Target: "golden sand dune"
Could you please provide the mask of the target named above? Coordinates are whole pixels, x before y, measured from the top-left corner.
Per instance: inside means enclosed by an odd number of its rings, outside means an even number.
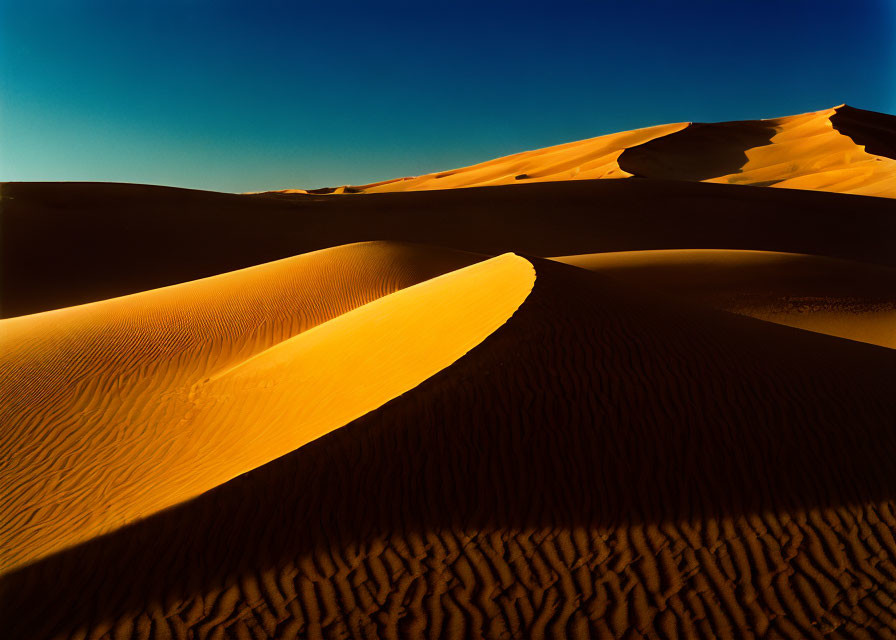
[[[13,183],[0,188],[0,505],[0,636],[40,640],[335,638],[896,638],[896,225],[892,173],[896,149],[894,117],[845,107],[775,120],[662,126],[525,153],[461,170],[368,186],[366,194],[222,194],[142,185]]]
[[[439,189],[506,184],[517,182],[548,181],[575,179],[622,178],[632,175],[620,169],[617,159],[625,149],[686,128],[687,122],[651,127],[583,140],[516,154],[467,167],[409,178],[404,178],[355,187],[339,187],[332,193],[368,193]],[[295,192],[286,189],[284,193]]]
[[[896,198],[896,162],[893,150],[888,150],[889,156],[874,154],[833,125],[834,118],[843,106],[834,109],[774,120],[775,132],[770,144],[746,150],[747,161],[737,172],[712,180],[736,184],[763,185],[785,188],[809,189]],[[890,122],[891,129],[896,131],[896,125]]]
[[[512,251],[541,257],[625,250],[699,248],[756,249],[821,255],[896,266],[896,217],[891,199],[785,189],[745,189],[732,185],[647,179],[551,182],[483,188],[375,194],[368,197],[289,195],[244,196],[140,185],[83,183],[17,183],[3,185],[0,220],[0,313],[8,317],[103,299],[214,275],[318,249],[367,240],[390,240],[449,247],[491,255]]]
[[[531,268],[525,260],[505,255],[387,296],[391,291],[472,259],[467,255],[374,244],[328,250],[205,280],[81,307],[3,321],[2,394],[2,461],[0,465],[5,569],[34,560],[189,498],[288,452],[396,396],[452,362],[507,319],[531,287]]]
[[[843,106],[800,115],[762,120],[718,123],[680,123],[650,127],[520,153],[463,168],[369,184],[316,190],[286,189],[279,193],[373,193],[441,189],[548,181],[638,177],[702,181],[829,191],[896,198],[896,146],[891,140],[896,134],[896,117]],[[866,136],[873,140],[872,149],[865,148]]]
[[[460,360],[382,407],[313,443],[179,506],[5,576],[4,628],[17,637],[521,638],[712,637],[822,638],[887,637],[896,626],[896,514],[892,465],[896,449],[893,351],[705,309],[689,309],[644,295],[599,274],[537,260],[535,286],[513,316]],[[457,272],[488,277],[494,262]],[[517,258],[505,258],[502,268],[528,270]]]
[[[682,297],[720,309],[785,325],[888,347],[896,349],[896,269],[808,255],[754,251],[710,250],[663,250],[602,253],[560,257],[555,260],[609,275],[627,284]]]

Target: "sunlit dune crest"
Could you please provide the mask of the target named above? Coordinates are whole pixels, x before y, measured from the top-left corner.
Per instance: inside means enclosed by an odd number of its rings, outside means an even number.
[[[1,475],[5,571],[187,499],[288,452],[386,402],[457,359],[507,319],[526,296],[534,276],[527,261],[509,254],[415,285],[407,274],[436,275],[445,265],[476,261],[467,254],[418,254],[416,263],[402,265],[413,249],[377,244],[334,249],[157,291],[3,322],[2,466]],[[343,277],[340,283],[322,282],[316,270]],[[309,323],[323,323],[303,333]],[[36,376],[39,384],[24,384]]]
[[[616,160],[625,149],[685,128],[689,123],[676,123],[651,127],[597,137],[519,153],[462,168],[414,177],[401,178],[359,186],[347,186],[316,191],[336,193],[369,193],[445,189],[518,183],[575,179],[622,178],[631,175],[620,168]],[[303,189],[284,189],[281,193],[309,193]]]
[[[280,193],[370,193],[457,188],[548,181],[647,177],[827,191],[896,198],[896,147],[888,142],[869,151],[862,142],[869,127],[877,137],[881,129],[891,138],[896,128],[896,118],[841,105],[830,109],[793,116],[751,121],[714,123],[680,123],[656,126],[524,152],[458,169],[363,185],[314,190],[286,189]]]
[[[890,149],[891,157],[875,155],[833,125],[832,120],[844,106],[823,111],[773,120],[775,133],[769,144],[746,150],[747,161],[736,173],[713,179],[712,181],[751,185],[766,185],[781,188],[808,189],[884,197],[896,197],[896,161]],[[862,111],[852,110],[860,119]]]
[[[219,433],[250,424],[253,449],[269,436],[282,443],[311,402],[352,405],[423,356],[427,367],[445,353],[442,369],[404,393],[345,427],[180,505],[11,574],[6,583],[18,609],[9,630],[149,630],[182,638],[216,629],[262,637],[407,637],[407,627],[428,630],[423,637],[623,637],[633,628],[663,638],[671,628],[685,637],[737,635],[732,630],[757,627],[775,636],[809,637],[819,623],[853,637],[884,634],[892,621],[880,603],[892,572],[894,513],[889,495],[895,403],[887,376],[896,369],[893,351],[702,308],[689,308],[572,266],[536,260],[503,256],[388,295],[275,346],[205,385],[219,385],[198,407]],[[21,602],[52,579],[78,591],[59,607],[38,610]],[[391,355],[397,350],[417,351],[409,341],[425,328],[435,331],[413,358]],[[370,369],[350,362],[358,357],[386,358]],[[447,342],[468,354],[452,363]],[[231,394],[238,416],[228,414],[222,400]],[[343,348],[352,331],[360,331],[349,352]],[[802,593],[822,593],[807,607]]]

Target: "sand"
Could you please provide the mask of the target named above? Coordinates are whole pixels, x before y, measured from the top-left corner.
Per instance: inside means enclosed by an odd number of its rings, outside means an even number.
[[[895,198],[896,194],[896,117],[843,106],[794,116],[748,121],[713,123],[679,123],[649,127],[525,152],[458,169],[362,185],[312,190],[284,189],[280,193],[374,193],[455,188],[563,180],[641,178],[687,180],[827,191]]]
[[[3,512],[17,516],[4,519],[0,534],[5,543],[3,569],[11,569],[187,499],[288,452],[378,406],[451,363],[508,318],[530,287],[529,264],[507,256],[462,269],[363,305],[364,299],[376,298],[408,281],[401,264],[414,250],[381,244],[328,250],[201,281],[24,318],[3,321],[3,375],[0,486],[6,498]],[[428,263],[433,272],[458,257],[419,253],[412,273]],[[317,291],[323,275],[343,277]],[[366,381],[339,392],[343,383],[356,377]],[[464,305],[450,303],[459,295]]]
[[[835,127],[832,122],[840,108],[774,120],[775,134],[768,145],[745,150],[747,161],[736,173],[712,179],[719,182],[766,185],[781,188],[808,189],[896,198],[896,156],[891,148],[888,156],[869,153],[864,146]]]
[[[896,266],[896,217],[891,199],[787,189],[743,188],[735,185],[644,179],[640,180],[585,180],[435,191],[371,194],[367,196],[235,195],[140,185],[89,183],[18,183],[2,185],[0,228],[0,315],[10,317],[119,296],[223,273],[306,252],[361,241],[388,240],[454,248],[494,256],[510,251],[542,257],[646,249],[747,249],[812,254]]]
[[[514,156],[454,172],[337,193],[223,194],[143,185],[54,183],[4,183],[0,195],[0,625],[4,637],[33,639],[278,638],[896,638],[896,294],[896,226],[889,174],[896,135],[892,117],[844,107],[784,119],[650,128]]]
[[[640,295],[601,275],[537,260],[535,286],[510,320],[454,364],[372,413],[292,453],[181,505],[8,576],[7,629],[64,638],[78,629],[101,636],[145,637],[216,633],[231,637],[594,637],[823,637],[885,637],[896,621],[890,597],[896,575],[891,462],[896,446],[892,424],[896,403],[889,384],[896,367],[894,351],[710,310],[683,309]],[[54,584],[53,607],[42,606],[49,580]]]
[[[649,290],[654,294],[681,296],[688,304],[695,303],[785,325],[896,349],[896,269],[817,256],[772,252],[703,249],[619,252],[560,257],[555,260],[608,275],[628,285]]]
[[[631,174],[621,169],[617,160],[626,149],[686,128],[688,123],[676,123],[646,128],[598,137],[516,154],[459,169],[440,172],[412,178],[404,178],[355,187],[339,187],[333,193],[360,192],[369,193],[439,189],[575,179],[629,178]]]

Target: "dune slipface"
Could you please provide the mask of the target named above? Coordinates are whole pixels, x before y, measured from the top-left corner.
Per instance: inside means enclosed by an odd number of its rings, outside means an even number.
[[[894,116],[843,107],[771,120],[664,125],[523,153],[456,170],[356,187],[241,196],[125,183],[10,183],[0,193],[0,636],[25,639],[468,638],[896,638],[896,191]]]

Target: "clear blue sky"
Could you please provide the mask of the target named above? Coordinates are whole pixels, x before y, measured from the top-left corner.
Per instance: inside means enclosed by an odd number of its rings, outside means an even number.
[[[360,183],[451,168],[523,150],[664,122],[760,118],[816,110],[845,102],[861,108],[896,113],[896,2],[889,0],[662,1],[504,2],[496,0],[398,3],[172,0],[0,0],[0,180],[95,180],[160,184],[231,191]]]

